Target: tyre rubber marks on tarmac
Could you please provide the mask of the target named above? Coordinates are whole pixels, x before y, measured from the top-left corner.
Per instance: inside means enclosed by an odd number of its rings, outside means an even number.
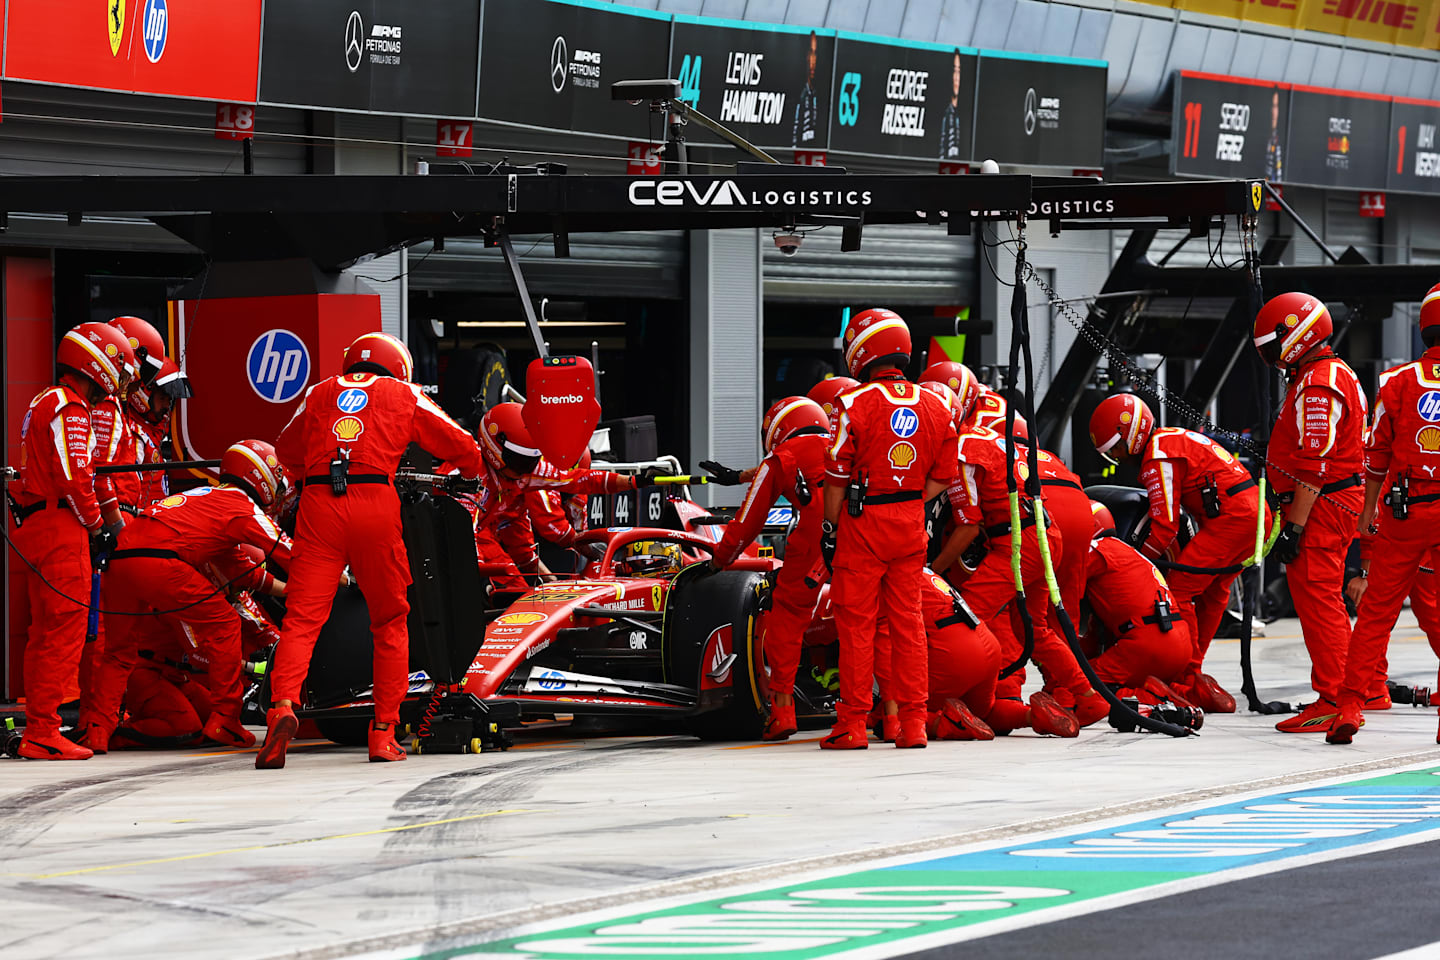
[[[837,871],[799,883],[777,884],[720,897],[650,909],[627,907],[580,923],[550,924],[519,936],[439,950],[399,950],[370,957],[435,959],[505,957],[515,960],[576,960],[594,957],[697,958],[881,958],[1030,925],[1318,861],[1431,839],[1440,828],[1440,767],[1426,767],[1376,777],[1287,790],[1091,830],[937,856],[929,854],[868,869]]]

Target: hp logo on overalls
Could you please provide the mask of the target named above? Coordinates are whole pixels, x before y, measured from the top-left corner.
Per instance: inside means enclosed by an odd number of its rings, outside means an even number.
[[[273,403],[286,403],[300,394],[308,380],[310,362],[306,346],[299,337],[287,330],[273,329],[260,335],[252,344],[248,351],[246,365],[248,379],[252,387],[261,398]]]
[[[337,407],[343,412],[353,414],[362,411],[368,404],[368,394],[364,390],[357,388],[350,388],[341,392],[337,399]]]
[[[918,416],[913,410],[905,409],[897,409],[891,414],[890,425],[893,433],[900,438],[908,438],[914,435],[918,429]]]
[[[1419,415],[1428,422],[1435,422],[1440,421],[1440,391],[1430,391],[1425,393],[1418,399],[1417,406]]]

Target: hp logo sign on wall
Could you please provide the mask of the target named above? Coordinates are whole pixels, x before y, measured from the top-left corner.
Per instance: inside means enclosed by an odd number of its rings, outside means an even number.
[[[364,26],[361,16],[358,11],[352,11],[346,23],[344,34],[344,49],[345,61],[348,69],[352,74],[358,70],[363,58]]]
[[[166,0],[147,0],[143,13],[143,41],[146,58],[153,63],[158,62],[164,53],[168,32],[168,10]]]
[[[310,362],[305,344],[298,336],[285,329],[272,329],[260,335],[249,348],[246,361],[247,377],[252,388],[263,399],[272,403],[288,403],[300,394],[308,380]]]

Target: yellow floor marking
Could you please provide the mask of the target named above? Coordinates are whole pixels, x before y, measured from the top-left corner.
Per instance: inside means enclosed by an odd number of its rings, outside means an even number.
[[[400,832],[503,815],[540,812],[526,809],[503,809],[484,813],[351,833],[299,839],[161,858],[77,869],[44,874],[25,874],[11,873],[6,876],[22,876],[34,879],[50,879],[152,865],[179,862],[245,852],[250,852],[325,841],[349,839]]]
[[[764,742],[726,747],[722,749],[730,750],[744,750],[773,747],[781,747],[789,745],[806,744],[819,742],[824,737],[813,737],[815,738],[797,739],[790,739],[782,741]]]

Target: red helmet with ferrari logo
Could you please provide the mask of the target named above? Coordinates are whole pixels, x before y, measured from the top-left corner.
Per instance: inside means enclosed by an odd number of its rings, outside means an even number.
[[[492,468],[498,471],[508,469],[519,476],[533,472],[541,456],[524,422],[522,405],[507,401],[493,406],[484,414],[477,432],[482,452]]]
[[[108,324],[121,332],[126,338],[136,358],[140,383],[150,384],[158,374],[166,354],[163,338],[151,323],[141,318],[133,316],[120,316],[110,320]]]
[[[808,392],[807,397],[819,405],[828,417],[837,418],[841,410],[840,398],[845,394],[860,388],[863,384],[850,377],[836,376],[820,381]]]
[[[909,328],[899,315],[888,309],[872,308],[861,312],[852,319],[844,333],[844,356],[850,375],[862,380],[866,379],[869,368],[882,361],[898,367],[908,363],[912,346]]]
[[[1148,442],[1155,426],[1155,417],[1147,404],[1135,394],[1117,394],[1104,399],[1092,413],[1089,426],[1090,438],[1097,452],[1110,463],[1117,463],[1126,456],[1138,456]]]
[[[980,394],[980,384],[972,371],[963,363],[948,360],[934,362],[928,366],[920,378],[922,385],[927,382],[941,383],[947,386],[955,395],[959,404],[960,416],[956,426],[969,419]]]
[[[258,505],[272,513],[284,499],[288,485],[286,473],[277,456],[273,445],[263,440],[241,440],[226,449],[222,455],[220,468],[221,480],[244,489]]]
[[[96,322],[87,322],[78,325],[66,333],[57,348],[56,359],[57,365],[96,384],[108,395],[116,395],[122,392],[136,373],[135,355],[124,335],[116,327]]]
[[[381,332],[371,332],[358,337],[346,350],[343,363],[345,372],[372,372],[406,381],[412,380],[413,360],[407,347],[395,337]]]
[[[1324,303],[1311,295],[1299,292],[1282,294],[1269,300],[1256,315],[1253,341],[1266,363],[1272,366],[1292,367],[1305,355],[1333,334],[1333,321]]]
[[[786,397],[774,403],[765,414],[761,427],[763,449],[767,454],[776,445],[795,436],[808,433],[823,435],[829,433],[829,418],[820,405],[805,397]]]
[[[959,399],[955,392],[945,383],[933,380],[920,382],[919,387],[940,397],[949,411],[955,427],[959,431],[964,418],[963,418]]]

